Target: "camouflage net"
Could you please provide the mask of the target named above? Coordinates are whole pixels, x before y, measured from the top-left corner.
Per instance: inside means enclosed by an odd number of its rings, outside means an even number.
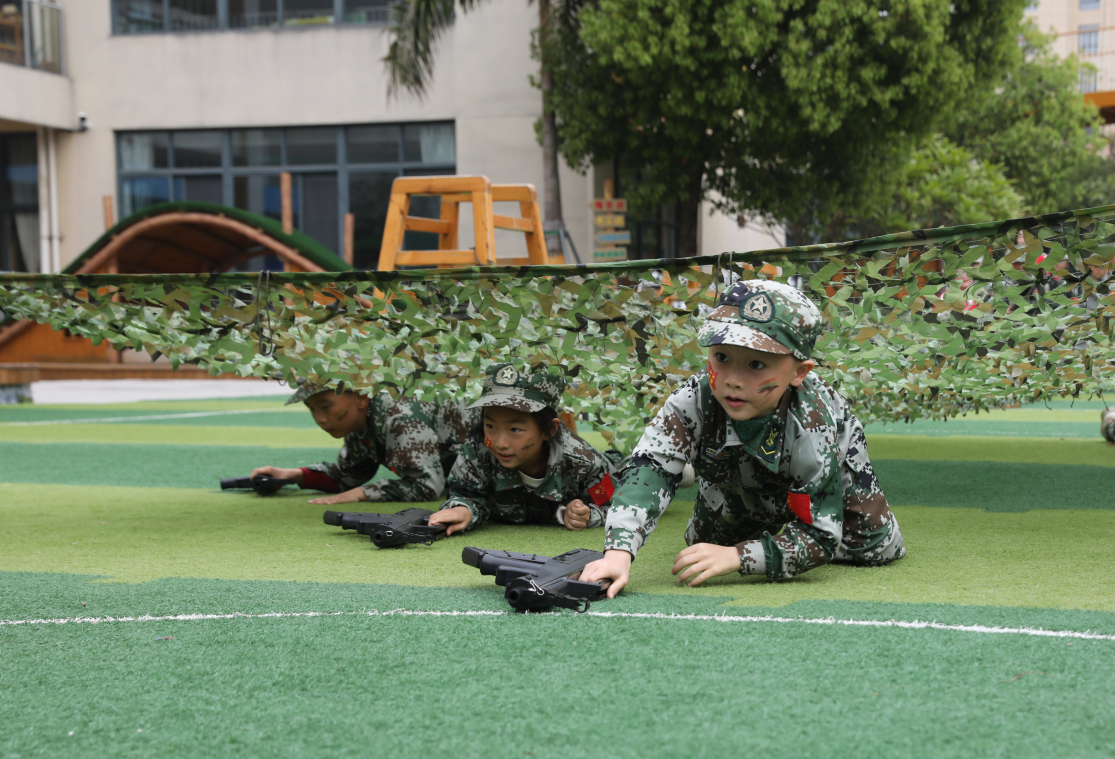
[[[861,241],[686,259],[538,267],[503,267],[385,272],[187,275],[0,275],[0,307],[12,317],[36,320],[92,339],[168,357],[173,364],[204,364],[213,373],[344,383],[426,398],[446,393],[476,395],[486,365],[509,360],[521,367],[561,366],[572,384],[565,397],[567,408],[627,450],[665,397],[679,382],[706,366],[707,354],[695,340],[700,320],[728,279],[774,278],[800,286],[819,305],[830,325],[815,350],[819,371],[851,399],[864,422],[939,418],[1057,395],[1103,392],[1115,362],[1111,331],[1115,300],[1106,280],[1115,254],[1115,206],[1022,219],[898,234]]]

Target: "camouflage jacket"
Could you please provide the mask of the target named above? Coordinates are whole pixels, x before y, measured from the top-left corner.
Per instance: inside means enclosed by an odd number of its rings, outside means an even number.
[[[362,432],[346,435],[337,462],[316,464],[303,469],[303,488],[338,492],[361,486],[367,500],[379,502],[415,502],[437,500],[445,491],[446,476],[478,415],[451,401],[425,402],[402,397],[395,401],[385,392],[372,397],[367,411],[366,426]],[[400,479],[369,482],[381,465],[391,469]]]
[[[557,437],[549,442],[549,457],[543,481],[537,488],[528,487],[522,481],[518,470],[504,468],[492,453],[472,440],[465,442],[449,476],[449,495],[441,510],[465,505],[473,515],[468,529],[474,529],[491,517],[514,524],[562,521],[565,505],[578,498],[590,508],[588,528],[603,526],[613,488],[611,476],[615,472],[613,463],[602,453],[564,427]]]
[[[745,549],[757,551],[766,575],[774,578],[787,577],[831,560],[841,540],[843,516],[842,464],[848,456],[867,459],[866,445],[848,446],[852,428],[861,429],[841,395],[815,373],[810,372],[800,387],[788,389],[774,413],[762,420],[735,422],[728,417],[711,393],[706,370],[692,377],[672,393],[635,448],[628,465],[620,473],[607,521],[606,549],[626,549],[635,556],[676,492],[684,464],[693,462],[702,492],[712,486],[733,497],[721,500],[747,512],[738,516],[773,525],[787,524],[777,539],[767,534]],[[790,508],[790,493],[809,496],[794,503],[806,503],[808,522]]]

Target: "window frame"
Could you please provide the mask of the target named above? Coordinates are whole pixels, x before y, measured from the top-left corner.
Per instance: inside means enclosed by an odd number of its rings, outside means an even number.
[[[1078,26],[1077,33],[1078,42],[1076,53],[1080,56],[1094,56],[1099,54],[1100,33],[1101,29],[1100,24],[1095,23]],[[1091,44],[1086,45],[1086,41]]]
[[[9,249],[6,231],[9,221],[18,213],[28,213],[33,212],[39,215],[40,225],[42,220],[40,207],[37,194],[34,203],[19,204],[9,201],[3,187],[0,185],[0,272],[16,271],[11,267],[12,261],[12,253]],[[35,132],[12,132],[0,134],[0,170],[6,170],[10,164],[10,139],[17,137],[30,138],[34,140],[38,151],[38,138]],[[4,183],[8,180],[0,173],[0,183]],[[42,230],[40,226],[40,246],[42,237]],[[38,184],[38,176],[35,183]]]
[[[216,26],[208,29],[171,29],[170,0],[155,0],[161,3],[162,13],[162,28],[145,31],[122,31],[117,28],[117,3],[123,0],[110,0],[109,7],[111,18],[111,36],[138,36],[156,34],[197,34],[227,31],[242,32],[296,30],[342,26],[358,28],[363,27],[382,27],[390,24],[389,13],[392,2],[388,0],[384,5],[385,17],[381,20],[357,22],[349,22],[344,19],[347,4],[356,0],[332,0],[332,19],[329,23],[311,24],[286,24],[285,9],[286,0],[276,0],[276,24],[272,26],[230,26],[229,0],[217,0]]]
[[[166,179],[168,183],[168,202],[189,202],[176,197],[176,180],[180,177],[221,175],[222,205],[235,207],[235,178],[247,176],[278,176],[288,171],[296,188],[294,194],[298,199],[298,207],[294,209],[299,222],[295,229],[300,229],[306,219],[303,213],[304,194],[301,190],[302,174],[336,173],[337,179],[338,226],[337,230],[338,256],[343,255],[345,215],[351,212],[349,193],[349,176],[351,172],[368,172],[391,173],[401,177],[416,172],[455,174],[457,164],[456,121],[430,120],[426,121],[337,124],[288,125],[279,127],[257,126],[214,129],[169,129],[123,130],[115,132],[117,190],[122,218],[143,209],[124,209],[124,184],[131,179]],[[404,128],[409,126],[446,125],[453,126],[454,146],[454,162],[428,163],[404,160]],[[337,135],[337,158],[335,163],[319,164],[292,164],[288,163],[287,130],[307,127],[334,128]],[[232,166],[232,133],[242,129],[278,129],[280,133],[280,164],[271,166]],[[397,127],[397,161],[348,163],[348,129],[367,126]],[[183,132],[220,132],[222,136],[222,160],[220,167],[176,168],[174,134]],[[167,135],[167,167],[151,169],[124,169],[120,139],[126,135],[160,133]]]

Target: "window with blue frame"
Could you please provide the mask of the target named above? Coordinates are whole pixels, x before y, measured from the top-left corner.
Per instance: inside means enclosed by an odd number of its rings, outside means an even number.
[[[169,32],[193,32],[219,30],[301,28],[325,25],[387,24],[389,0],[112,0],[112,26],[114,34],[121,35]]]
[[[377,264],[391,186],[397,176],[428,174],[455,174],[455,132],[453,123],[423,123],[310,127],[126,132],[117,133],[117,159],[121,216],[127,216],[155,203],[174,201],[210,202],[231,206],[280,220],[281,216],[280,176],[284,171],[292,174],[292,207],[295,227],[339,254],[342,250],[344,215],[351,212],[355,220],[354,263],[358,268],[373,269]],[[437,218],[439,214],[438,198],[416,198],[410,213]],[[423,233],[407,233],[406,248],[436,247],[436,240],[418,239]],[[278,267],[277,260],[265,265]]]
[[[1100,0],[1079,0],[1079,10],[1098,10],[1100,7]]]

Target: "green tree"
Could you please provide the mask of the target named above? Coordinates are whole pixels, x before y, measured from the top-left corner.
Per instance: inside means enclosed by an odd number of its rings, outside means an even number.
[[[809,218],[788,225],[789,239],[795,243],[855,239],[903,231],[981,222],[994,219],[1016,218],[1023,215],[1024,200],[1001,166],[976,157],[967,149],[956,145],[941,135],[934,135],[906,158],[901,171],[895,172],[892,186],[881,193],[881,198],[856,211],[827,209],[823,214],[818,208]]]
[[[1022,30],[1023,44],[1014,51],[1015,59],[999,86],[987,91],[959,113],[958,117],[944,133],[977,156],[1002,165],[1024,196],[1028,213],[1046,213],[1115,203],[1115,164],[1105,156],[1107,141],[1098,131],[1103,122],[1096,107],[1081,96],[1078,86],[1082,65],[1074,55],[1062,60],[1051,48],[1055,37],[1044,35],[1027,23]]]
[[[388,70],[390,95],[394,96],[403,91],[419,96],[424,96],[433,74],[433,64],[437,42],[454,20],[457,5],[463,13],[477,7],[482,0],[395,0],[390,9],[392,43],[384,60]],[[557,26],[554,18],[568,12],[562,0],[538,0],[540,24],[534,39],[533,49],[542,51],[538,56],[541,64],[537,83],[542,92],[541,139],[543,150],[543,226],[547,232],[546,243],[549,254],[561,253],[560,235],[564,229],[560,189],[558,140],[555,116],[550,97],[552,82],[548,61],[551,45],[545,44],[550,29]]]
[[[575,167],[617,158],[626,175],[626,193],[636,209],[650,209],[664,202],[679,202],[679,255],[696,255],[699,201],[709,197],[725,212],[781,219],[800,218],[818,207],[861,208],[880,198],[880,187],[891,187],[918,143],[948,122],[956,103],[1000,76],[1011,60],[1024,0],[889,0],[598,0],[572,15],[559,56],[551,58],[552,96],[564,158]]]

